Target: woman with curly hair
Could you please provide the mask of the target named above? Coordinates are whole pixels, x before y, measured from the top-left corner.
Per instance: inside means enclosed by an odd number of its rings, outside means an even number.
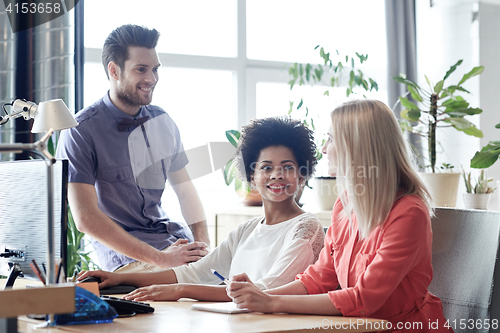
[[[226,290],[238,307],[266,313],[287,313],[379,318],[387,320],[388,324],[383,328],[393,332],[448,332],[453,330],[446,328],[441,300],[427,291],[432,279],[431,249],[432,241],[430,195],[413,167],[408,148],[393,112],[384,103],[373,100],[354,100],[337,107],[331,114],[331,123],[327,140],[321,151],[328,157],[329,173],[337,179],[343,189],[333,208],[332,221],[325,238],[325,245],[316,263],[310,266],[292,282],[280,287],[263,291],[256,288],[245,274],[235,276]]]
[[[241,177],[260,192],[263,200],[264,216],[251,219],[239,225],[221,244],[205,257],[196,262],[159,272],[143,273],[117,274],[101,271],[88,271],[79,276],[80,280],[88,276],[100,277],[100,289],[119,284],[133,285],[142,287],[125,296],[125,298],[140,301],[165,300],[175,300],[184,297],[208,301],[230,301],[224,286],[219,285],[221,281],[211,272],[212,268],[228,278],[240,273],[247,273],[261,290],[278,287],[292,281],[297,274],[316,261],[323,246],[324,232],[319,220],[312,214],[304,212],[297,204],[294,198],[296,193],[312,175],[317,163],[315,146],[312,132],[298,120],[293,120],[288,117],[276,117],[255,120],[243,128],[237,151],[236,163]]]

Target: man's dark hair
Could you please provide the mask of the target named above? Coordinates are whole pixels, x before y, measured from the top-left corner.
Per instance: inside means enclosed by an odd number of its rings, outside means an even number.
[[[128,47],[131,46],[144,47],[150,49],[156,48],[160,33],[155,29],[149,29],[145,27],[136,25],[127,24],[117,28],[110,33],[104,43],[102,55],[102,62],[109,80],[108,65],[111,61],[115,62],[123,71],[125,62],[128,58]]]
[[[299,120],[294,120],[287,116],[274,117],[252,120],[250,124],[243,127],[237,150],[236,155],[242,157],[237,162],[238,171],[243,179],[250,183],[253,174],[255,169],[255,164],[262,149],[272,146],[284,146],[291,149],[297,161],[300,175],[307,180],[313,175],[317,163],[316,152],[316,147],[313,132]]]

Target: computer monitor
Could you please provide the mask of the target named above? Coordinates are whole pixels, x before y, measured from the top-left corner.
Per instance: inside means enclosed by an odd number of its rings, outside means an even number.
[[[24,277],[34,279],[39,279],[29,265],[34,259],[42,271],[47,259],[47,162],[43,160],[25,160],[21,161],[0,162],[0,275],[9,276],[12,272],[12,267],[19,269]],[[67,183],[68,165],[67,160],[59,160],[53,165],[54,197],[54,246],[55,258],[62,258],[63,268],[67,268]]]

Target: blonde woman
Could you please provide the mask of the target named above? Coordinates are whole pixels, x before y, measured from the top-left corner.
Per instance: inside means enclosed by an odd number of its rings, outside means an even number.
[[[278,288],[262,291],[254,286],[245,274],[235,276],[227,289],[228,294],[239,307],[267,313],[280,312],[326,315],[339,315],[385,319],[389,321],[387,328],[391,331],[418,332],[453,332],[444,327],[445,320],[440,299],[429,293],[428,288],[432,278],[431,251],[432,235],[430,218],[432,214],[429,194],[413,169],[407,146],[393,113],[384,103],[373,100],[355,100],[341,105],[331,113],[331,123],[327,141],[321,150],[329,158],[329,173],[336,177],[343,190],[333,209],[332,222],[325,239],[325,245],[317,262],[298,275],[295,281]],[[429,325],[437,321],[440,325]]]

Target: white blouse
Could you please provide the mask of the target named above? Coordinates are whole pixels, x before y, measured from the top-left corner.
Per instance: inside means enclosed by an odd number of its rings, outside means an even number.
[[[241,224],[235,229],[231,231],[227,239],[205,257],[194,263],[173,268],[179,283],[211,284],[216,286],[222,281],[210,272],[214,269],[228,279],[239,273],[246,273],[256,286],[262,289],[268,289],[277,287],[293,281],[296,275],[304,271],[308,266],[316,261],[324,243],[324,231],[320,222],[312,213],[304,213],[289,220],[273,225],[267,225],[263,216],[251,219]]]

